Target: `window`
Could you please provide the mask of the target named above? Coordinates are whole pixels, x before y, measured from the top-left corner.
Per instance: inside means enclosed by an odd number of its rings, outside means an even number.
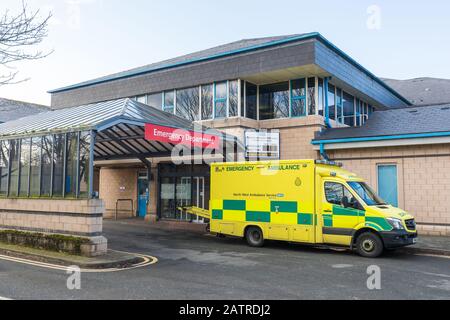
[[[324,88],[324,83],[323,79],[319,78],[318,81],[318,107],[317,105],[319,115],[324,116],[324,107],[325,103]]]
[[[59,196],[59,197],[63,196],[63,186],[64,168],[65,146],[65,134],[54,135],[53,146],[53,191],[52,195],[55,196]]]
[[[380,205],[384,205],[385,204],[383,200],[378,197],[375,193],[366,183],[360,182],[348,182],[349,186],[357,193],[368,206]]]
[[[9,167],[10,144],[9,141],[0,141],[0,196],[5,197],[6,197],[8,193]]]
[[[78,163],[77,158],[78,160],[78,133],[68,133],[67,136],[66,167],[65,188],[65,195],[74,197],[76,196],[77,178],[77,173],[78,169],[77,167]]]
[[[344,119],[344,123],[349,126],[355,126],[355,100],[353,96],[345,92],[343,94],[343,107]]]
[[[308,95],[307,93],[308,100],[307,98],[308,104],[308,115],[315,115],[316,113],[316,79],[314,78],[308,78]]]
[[[144,94],[143,96],[140,96],[136,97],[136,101],[140,103],[146,104],[147,102],[147,98]]]
[[[336,103],[335,88],[333,85],[329,84],[328,87],[328,106],[329,118],[336,121]]]
[[[192,121],[196,121],[200,120],[199,99],[199,89],[200,88],[196,87],[185,89],[177,90],[176,95],[176,114],[181,117]]]
[[[214,114],[215,118],[223,118],[227,117],[227,83],[225,82],[221,82],[223,83],[219,83],[215,84],[215,110]]]
[[[53,141],[52,136],[44,136],[42,142],[42,179],[41,196],[50,196],[51,184],[52,162],[52,149]]]
[[[10,140],[10,148],[11,148],[10,152],[11,156],[10,155],[11,163],[10,181],[9,188],[9,196],[15,197],[18,196],[19,187],[18,182],[19,184],[19,165],[20,157],[19,159],[20,153],[20,140]]]
[[[245,97],[246,109],[245,116],[248,118],[252,119],[257,120],[257,85],[251,84],[253,83],[246,82],[245,85],[246,86],[245,93]]]
[[[338,88],[336,88],[336,121],[341,124],[344,124],[343,102],[342,90]]]
[[[236,81],[229,81],[229,117],[236,117],[240,114],[238,114],[239,100],[239,83],[236,79]]]
[[[40,173],[41,157],[42,137],[32,137],[31,154],[31,163],[30,161],[31,169],[30,194],[32,196],[40,196]]]
[[[30,162],[31,140],[32,139],[28,138],[26,139],[22,139],[21,141],[20,164],[20,186],[19,195],[22,196],[28,196],[29,174],[30,166]]]
[[[89,179],[90,171],[89,173],[90,163],[90,147],[91,137],[88,132],[80,132],[80,142],[79,146],[80,152],[80,156],[79,165],[80,163],[79,172],[79,193],[80,197],[89,197]]]
[[[160,93],[156,93],[147,96],[147,103],[148,105],[157,109],[162,109],[162,103],[163,105],[162,96],[164,94]]]
[[[297,117],[306,116],[306,80],[304,79],[297,80],[291,81],[291,117]]]
[[[213,93],[213,85],[204,85],[201,87],[202,97],[201,96],[202,113],[201,120],[209,120],[213,119],[213,98],[214,100]]]
[[[245,116],[245,81],[242,81],[241,79],[240,84],[240,104],[240,116],[243,117]]]
[[[398,208],[398,187],[397,166],[395,165],[378,165],[378,193],[382,199],[383,199],[388,203]]]
[[[260,99],[259,104],[260,120],[283,118],[289,117],[289,83],[287,82],[280,83],[260,86]]]
[[[358,203],[351,193],[343,184],[332,182],[325,182],[325,193],[326,199],[328,203],[344,207],[354,207]]]
[[[166,91],[168,92],[164,92],[164,103],[163,110],[166,112],[170,113],[174,113],[175,99],[175,95],[174,91]]]

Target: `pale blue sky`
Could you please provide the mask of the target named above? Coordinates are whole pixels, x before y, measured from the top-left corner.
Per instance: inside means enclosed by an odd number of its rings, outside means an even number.
[[[53,11],[54,17],[50,30],[50,35],[43,47],[55,49],[54,53],[45,60],[17,65],[23,78],[32,77],[29,81],[17,85],[0,87],[0,96],[37,103],[50,104],[50,97],[45,91],[97,77],[241,39],[317,31],[378,76],[404,79],[424,76],[450,78],[450,21],[448,17],[450,2],[445,0],[417,1],[395,0],[358,0],[336,1],[314,0],[224,0],[220,1],[192,0],[28,0],[30,7]],[[366,25],[369,18],[367,9],[374,4],[381,10],[380,29],[371,29]],[[1,0],[0,11],[17,8],[19,0]]]

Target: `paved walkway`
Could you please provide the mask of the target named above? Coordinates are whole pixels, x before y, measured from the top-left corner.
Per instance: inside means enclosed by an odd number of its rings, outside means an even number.
[[[433,254],[445,255],[450,256],[450,237],[445,237],[427,236],[419,234],[419,240],[417,244],[413,246],[405,248],[405,250],[410,251]]]

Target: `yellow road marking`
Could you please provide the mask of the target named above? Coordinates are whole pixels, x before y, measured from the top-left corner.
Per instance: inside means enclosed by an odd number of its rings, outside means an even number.
[[[103,273],[116,272],[130,270],[138,268],[142,268],[148,266],[156,264],[158,262],[158,258],[146,255],[131,253],[145,260],[142,262],[126,268],[121,268],[99,269],[79,269],[83,273]],[[0,259],[3,260],[18,263],[44,268],[63,271],[68,271],[70,266],[63,266],[49,263],[39,262],[21,258],[0,255]],[[126,253],[128,252],[115,251],[122,253]]]

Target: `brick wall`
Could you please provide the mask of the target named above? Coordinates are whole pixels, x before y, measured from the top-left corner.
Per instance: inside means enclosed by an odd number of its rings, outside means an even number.
[[[100,176],[99,195],[105,204],[105,218],[111,218],[115,216],[116,205],[117,199],[129,199],[133,201],[133,209],[131,212],[131,204],[128,202],[120,202],[118,208],[118,218],[134,217],[136,216],[137,208],[137,197],[138,199],[137,181],[139,169],[135,168],[100,168]]]
[[[86,245],[86,255],[100,255],[107,252],[107,240],[102,235],[104,205],[102,200],[95,199],[89,200],[65,200],[43,199],[0,199],[0,230],[13,230],[36,233],[57,234],[75,236],[89,239],[90,243]]]
[[[396,164],[398,168],[399,194],[399,206],[415,216],[419,224],[421,233],[433,235],[450,235],[450,145],[426,145],[422,146],[408,146],[327,151],[331,158],[342,161],[345,167],[367,180],[376,191],[378,187],[377,166],[381,164]]]

